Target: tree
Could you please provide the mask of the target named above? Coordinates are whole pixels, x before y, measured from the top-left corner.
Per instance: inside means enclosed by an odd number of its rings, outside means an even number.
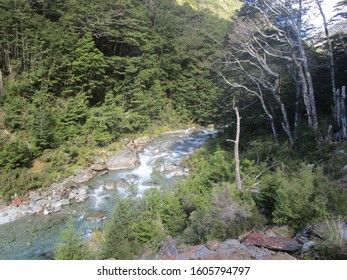
[[[219,70],[218,72],[229,85],[241,89],[258,97],[264,111],[270,120],[275,142],[278,142],[274,112],[272,108],[275,102],[281,115],[282,127],[290,143],[294,142],[293,134],[287,113],[288,107],[282,100],[282,75],[288,76],[288,70],[284,66],[288,64],[295,69],[295,82],[301,90],[307,113],[309,127],[314,131],[317,138],[317,144],[321,141],[315,97],[312,77],[305,48],[303,22],[304,10],[301,1],[272,1],[262,0],[260,1],[248,1],[239,14],[238,18],[234,20],[233,29],[229,36],[229,42],[226,46],[227,50],[223,54],[219,63],[231,68],[224,67],[224,71],[234,72],[234,78],[232,82]],[[298,118],[296,116],[293,127],[297,127]]]
[[[66,228],[60,232],[60,242],[56,245],[55,254],[55,259],[60,260],[79,260],[88,259],[88,254],[86,250],[85,246],[81,240],[80,234],[75,231],[73,224],[73,220],[71,217],[66,224]]]

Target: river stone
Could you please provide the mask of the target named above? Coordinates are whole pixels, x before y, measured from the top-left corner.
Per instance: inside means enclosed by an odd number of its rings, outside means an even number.
[[[50,212],[48,210],[44,210],[43,213],[44,215],[48,215]]]
[[[70,191],[68,197],[69,201],[71,199],[75,199],[78,194],[78,190],[74,189]]]
[[[114,170],[131,169],[135,167],[138,162],[138,159],[136,154],[131,151],[127,150],[123,150],[125,151],[121,151],[114,155],[109,158],[106,162],[106,168],[109,170]]]
[[[117,188],[126,188],[130,187],[130,185],[126,180],[122,179],[119,179],[115,181],[115,184]]]
[[[178,170],[179,166],[177,164],[173,163],[168,163],[170,164],[166,164],[164,167],[164,171],[169,172],[173,172]]]
[[[86,201],[84,200],[88,199],[89,195],[89,190],[88,186],[83,186],[78,189],[78,193],[76,197],[75,198],[76,202],[80,203],[81,202]]]
[[[95,163],[91,165],[90,168],[91,170],[98,171],[102,171],[106,169],[106,168],[105,164],[99,163]]]
[[[76,175],[72,180],[74,183],[79,184],[87,182],[91,179],[93,178],[96,173],[93,171],[85,171],[80,174]]]
[[[107,216],[107,212],[102,210],[98,210],[100,211],[97,211],[91,214],[88,215],[83,219],[88,220],[94,220],[103,219]]]
[[[34,205],[32,207],[31,205],[31,210],[33,214],[37,214],[43,211],[43,207],[42,206]]]
[[[116,183],[114,182],[107,182],[105,185],[105,189],[108,190],[112,190],[116,188]]]

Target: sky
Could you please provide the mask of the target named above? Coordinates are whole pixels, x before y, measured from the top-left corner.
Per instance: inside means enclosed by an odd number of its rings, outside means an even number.
[[[322,7],[326,17],[326,19],[329,23],[329,21],[332,17],[334,13],[333,10],[335,4],[341,0],[323,0]],[[309,18],[313,19],[314,23],[315,26],[318,27],[323,25],[323,21],[318,11],[318,9],[316,9],[316,10],[312,16]]]

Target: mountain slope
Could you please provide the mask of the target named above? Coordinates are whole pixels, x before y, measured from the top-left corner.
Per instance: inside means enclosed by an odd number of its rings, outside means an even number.
[[[241,2],[238,0],[177,0],[178,4],[182,5],[185,3],[189,4],[192,8],[199,10],[201,10],[205,9],[210,10],[215,14],[222,18],[230,18],[230,17],[234,12],[236,10],[241,7]]]

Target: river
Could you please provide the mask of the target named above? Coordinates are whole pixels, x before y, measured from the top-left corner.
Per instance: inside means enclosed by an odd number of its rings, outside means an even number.
[[[127,183],[136,185],[140,195],[150,188],[157,187],[174,187],[188,174],[181,162],[195,151],[194,150],[202,146],[207,140],[215,135],[216,131],[211,129],[203,130],[182,130],[165,134],[154,140],[138,155],[140,163],[135,169],[118,171],[100,172],[86,184],[91,188],[89,197],[86,201],[65,206],[61,212],[43,216],[27,216],[17,220],[0,226],[0,259],[13,260],[52,259],[55,245],[59,240],[59,234],[61,230],[65,226],[65,222],[68,217],[74,217],[76,230],[80,232],[84,238],[88,238],[94,230],[103,226],[107,218],[93,219],[85,219],[96,212],[102,212],[109,218],[114,207],[116,194],[124,195],[127,188],[126,184],[110,190],[104,187],[109,183],[119,180],[123,180]]]

